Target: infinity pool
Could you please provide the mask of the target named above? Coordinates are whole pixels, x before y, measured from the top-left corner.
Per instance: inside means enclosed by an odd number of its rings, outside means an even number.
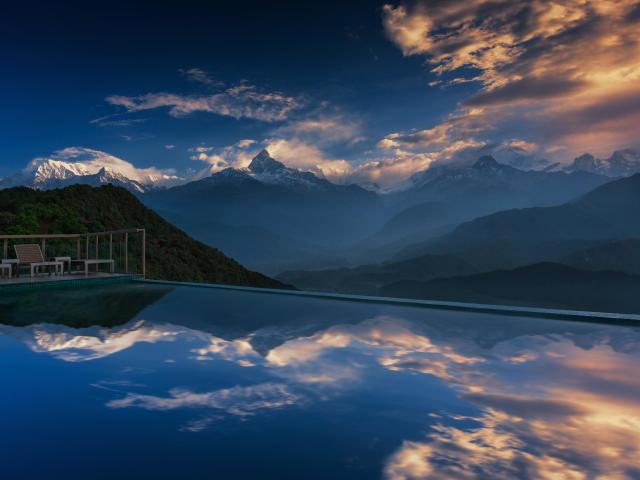
[[[306,479],[325,478],[535,479],[640,478],[640,328],[445,311],[200,288],[160,286],[141,284],[0,294],[0,479],[204,479],[249,478]]]

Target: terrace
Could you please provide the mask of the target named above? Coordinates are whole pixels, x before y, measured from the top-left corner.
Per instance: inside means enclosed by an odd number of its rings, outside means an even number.
[[[0,271],[0,287],[17,286],[39,286],[70,282],[135,278],[144,278],[146,274],[146,229],[136,228],[97,232],[64,234],[46,234],[0,235],[0,243],[2,247],[2,257],[1,262],[4,267]],[[46,264],[33,269],[18,257],[16,247],[20,248],[28,245]]]

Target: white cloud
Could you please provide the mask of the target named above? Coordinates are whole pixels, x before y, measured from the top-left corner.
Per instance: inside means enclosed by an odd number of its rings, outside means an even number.
[[[168,397],[130,393],[123,398],[109,401],[106,406],[116,409],[136,407],[147,410],[164,411],[186,408],[208,408],[220,410],[230,415],[239,416],[249,416],[260,410],[280,408],[296,404],[302,397],[291,392],[287,385],[272,383],[263,383],[245,387],[239,386],[208,392],[199,393],[184,389],[171,389]]]
[[[136,112],[161,108],[169,108],[169,115],[176,117],[183,117],[196,112],[204,112],[241,119],[245,118],[258,120],[266,122],[273,122],[285,120],[293,111],[302,107],[306,103],[303,99],[286,95],[280,92],[267,92],[259,90],[256,86],[245,84],[241,84],[227,88],[219,93],[203,95],[185,95],[162,92],[158,93],[149,93],[137,96],[129,96],[113,95],[106,98],[107,103],[125,108],[129,112]]]
[[[273,132],[274,136],[291,139],[295,139],[318,145],[327,145],[338,143],[354,144],[362,141],[365,139],[362,133],[362,127],[359,121],[341,114],[317,114],[301,119],[295,120],[277,129]]]

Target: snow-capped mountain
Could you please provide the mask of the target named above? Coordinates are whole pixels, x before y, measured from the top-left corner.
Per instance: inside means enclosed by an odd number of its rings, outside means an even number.
[[[237,185],[248,182],[256,182],[267,185],[283,187],[292,190],[304,191],[323,190],[329,190],[342,187],[326,180],[309,171],[304,171],[289,167],[272,157],[267,150],[263,148],[252,160],[247,168],[239,168],[229,167],[214,173],[202,179],[207,186],[222,185]],[[197,180],[189,185],[199,184]],[[354,186],[346,186],[350,188]]]
[[[271,157],[268,150],[264,149],[254,157],[246,170],[243,170],[247,175],[261,182],[274,185],[281,185],[290,187],[315,188],[329,188],[333,185],[328,181],[315,175],[311,172],[298,170],[287,166]]]
[[[135,193],[143,193],[153,188],[175,184],[182,180],[170,171],[165,171],[152,168],[141,169],[124,160],[99,150],[80,147],[69,147],[58,151],[48,157],[38,157],[33,160],[21,171],[13,175],[0,180],[0,188],[7,188],[17,186],[25,186],[37,189],[46,189],[59,188],[74,184],[86,184],[94,186],[111,184],[125,188]]]
[[[640,152],[629,149],[615,151],[609,158],[604,159],[598,158],[588,153],[583,154],[575,159],[572,164],[564,168],[564,171],[570,172],[579,171],[584,171],[616,178],[630,176],[636,173],[640,173]]]

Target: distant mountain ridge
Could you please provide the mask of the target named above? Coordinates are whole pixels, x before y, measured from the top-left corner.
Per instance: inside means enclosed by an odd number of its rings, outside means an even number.
[[[431,285],[447,277],[487,274],[499,270],[523,268],[518,275],[509,278],[519,281],[526,277],[528,265],[543,262],[551,262],[591,273],[578,275],[584,282],[582,292],[586,292],[589,279],[603,280],[606,276],[594,274],[600,271],[613,270],[634,274],[640,272],[640,252],[639,248],[640,226],[638,215],[640,208],[640,173],[632,176],[609,182],[572,201],[555,206],[505,210],[463,223],[449,232],[406,248],[392,260],[350,268],[284,272],[276,278],[307,289],[401,296],[407,295],[425,298],[436,290],[423,288],[425,281]],[[570,278],[562,268],[557,267],[558,274],[565,278]],[[451,300],[455,289],[450,287],[447,294]],[[480,297],[469,296],[474,301],[481,301]],[[500,296],[495,291],[494,300]]]
[[[640,153],[631,149],[617,150],[608,158],[604,159],[598,158],[588,153],[581,155],[575,159],[571,165],[564,167],[563,171],[570,172],[582,171],[616,178],[629,176],[640,172]]]
[[[379,295],[446,301],[458,301],[475,303],[528,306],[552,308],[577,309],[605,312],[621,312],[638,313],[640,309],[640,299],[636,293],[640,287],[640,276],[636,276],[614,271],[587,271],[556,263],[546,262],[508,270],[502,270],[463,276],[455,276],[424,281],[416,280],[404,280],[385,286],[379,290]]]

